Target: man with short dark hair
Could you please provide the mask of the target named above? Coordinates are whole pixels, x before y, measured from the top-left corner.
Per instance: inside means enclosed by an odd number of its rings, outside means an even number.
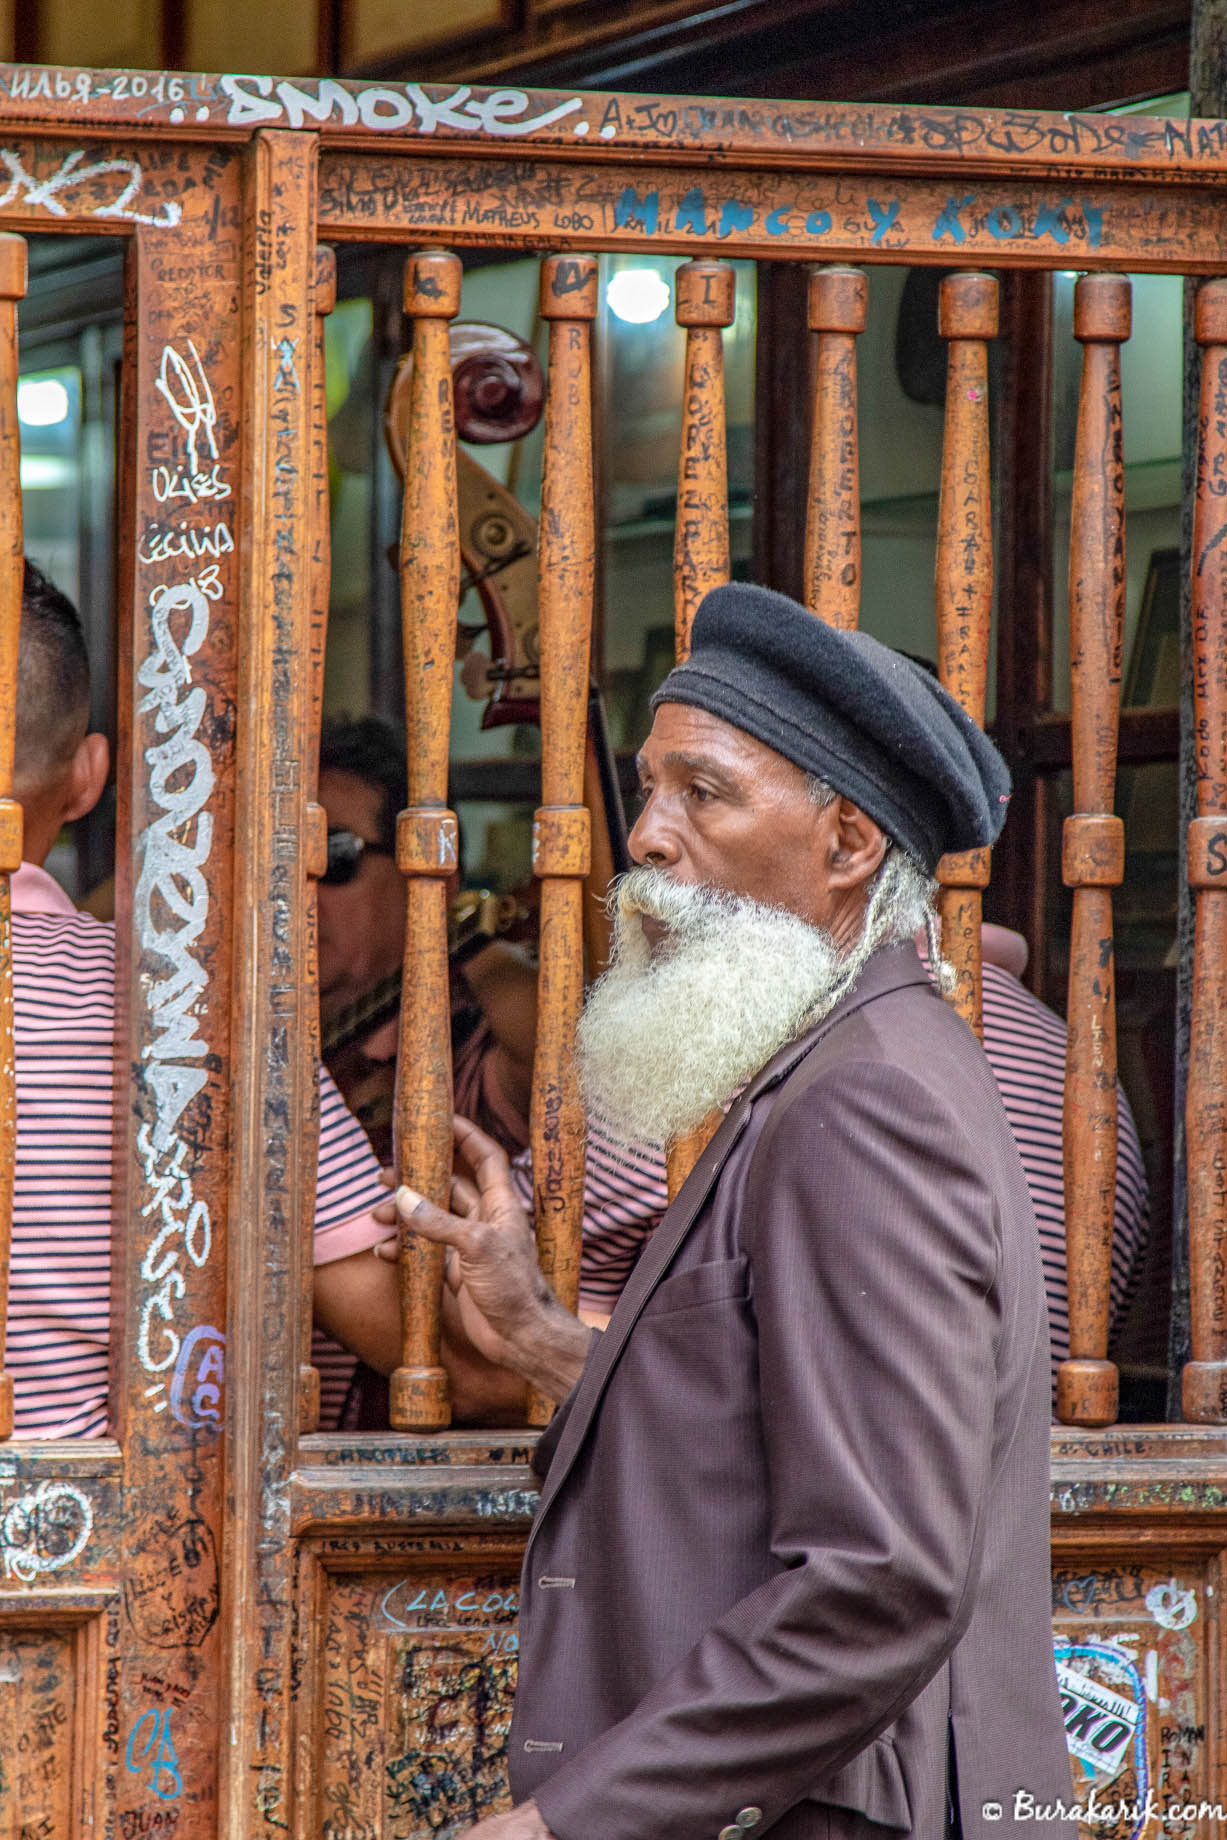
[[[6,1366],[14,1382],[17,1437],[99,1436],[107,1430],[114,1020],[114,928],[79,912],[42,865],[63,825],[91,811],[105,785],[109,763],[106,736],[89,731],[89,670],[81,623],[71,602],[31,564],[25,564],[17,696],[14,790],[24,813],[23,863],[12,878],[14,1017],[18,1120]],[[378,1166],[330,1080],[321,1082],[320,1160],[316,1214],[314,1299],[317,1323],[367,1361],[389,1372],[399,1359],[399,1317],[395,1270],[368,1255],[387,1232],[370,1211],[383,1195]],[[353,1356],[320,1341],[324,1425],[334,1424],[354,1367]]]
[[[522,1575],[519,1682],[509,1755],[515,1808],[469,1830],[475,1840],[739,1840],[760,1830],[786,1840],[988,1840],[1001,1832],[1073,1838],[1064,1818],[1014,1819],[1016,1789],[1044,1809],[1072,1797],[1050,1635],[1047,1327],[1037,1238],[1025,1181],[992,1075],[974,1035],[930,986],[911,937],[932,919],[933,872],[942,853],[991,845],[1004,818],[1009,777],[991,745],[935,681],[865,635],[835,632],[780,595],[736,584],[709,593],[696,614],[690,657],[664,680],[640,763],[646,804],[630,838],[637,867],[621,884],[614,963],[585,1008],[579,1051],[589,1107],[625,1138],[677,1137],[721,1105],[725,1120],[636,1266],[603,1336],[581,1326],[545,1286],[504,1159],[488,1138],[456,1126],[473,1178],[456,1180],[452,1215],[401,1189],[395,1205],[406,1224],[449,1247],[448,1283],[480,1350],[566,1402],[537,1448],[543,1490]]]

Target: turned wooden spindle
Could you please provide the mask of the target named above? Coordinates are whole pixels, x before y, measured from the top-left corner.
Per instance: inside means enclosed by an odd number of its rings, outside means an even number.
[[[1067,1016],[1068,1036],[1064,1114],[1064,1160],[1070,1356],[1057,1371],[1057,1417],[1064,1423],[1099,1427],[1115,1422],[1118,1402],[1118,1369],[1106,1359],[1117,1155],[1117,1087],[1112,890],[1124,877],[1124,826],[1113,813],[1119,716],[1125,577],[1124,477],[1119,346],[1131,328],[1131,288],[1126,278],[1101,274],[1081,277],[1075,287],[1074,336],[1084,345],[1073,484],[1069,584],[1074,814],[1064,821],[1062,877],[1073,893]]]
[[[318,1073],[321,1050],[318,963],[318,879],[327,867],[327,817],[318,801],[318,764],[322,719],[325,652],[331,581],[330,518],[324,323],[336,304],[336,265],[331,248],[317,247],[313,297],[314,339],[311,360],[311,527],[308,546],[312,567],[309,637],[309,707],[303,775],[306,794],[304,858],[308,880],[306,941],[308,986],[307,1027],[303,1044],[306,1090],[312,1094],[312,1111],[318,1136]],[[313,1330],[313,1293],[314,1224],[317,1166],[308,1158],[303,1172],[303,1285],[300,1307],[299,1427],[302,1434],[319,1429],[321,1379],[310,1358]]]
[[[730,565],[723,329],[733,324],[735,309],[735,271],[725,262],[697,259],[679,266],[675,276],[675,315],[678,325],[687,329],[674,553],[675,655],[680,662],[688,655],[690,630],[698,603],[710,588],[729,580]]]
[[[448,323],[460,308],[461,260],[449,251],[428,251],[409,257],[403,301],[415,329],[400,557],[409,803],[397,820],[397,862],[408,882],[395,1115],[395,1159],[398,1179],[443,1208],[449,1205],[452,1161],[452,1092],[447,934],[448,878],[458,869],[458,822],[446,804],[459,570],[455,427]],[[431,1431],[447,1426],[450,1416],[448,1384],[439,1356],[443,1250],[403,1229],[400,1250],[402,1357],[390,1384],[390,1423],[397,1430]]]
[[[726,418],[722,332],[733,322],[735,310],[735,271],[725,263],[697,259],[679,266],[675,278],[677,323],[687,329],[674,560],[675,653],[679,662],[687,658],[694,613],[707,590],[728,580],[730,569]],[[719,1112],[668,1146],[668,1194],[675,1197],[718,1125]]]
[[[1221,970],[1227,961],[1227,546],[1227,516],[1222,483],[1227,474],[1227,279],[1214,279],[1200,286],[1194,306],[1194,333],[1201,350],[1197,475],[1192,544],[1192,613],[1197,814],[1188,831],[1188,875],[1195,902],[1194,959],[1186,1111],[1190,1294],[1192,1358],[1182,1372],[1182,1412],[1187,1421],[1227,1424],[1227,1107],[1223,1077],[1227,1064],[1227,995]]]
[[[590,868],[590,814],[583,801],[595,561],[591,402],[591,333],[598,297],[596,260],[587,256],[553,256],[541,264],[540,315],[550,326],[539,550],[539,621],[543,799],[533,822],[533,871],[541,882],[537,1037],[533,1070],[530,1122],[538,1255],[543,1272],[565,1305],[574,1309],[578,1298],[585,1156],[586,1122],[574,1058],[575,1035],[583,999],[583,885]],[[552,1403],[530,1388],[527,1413],[531,1424],[548,1422]]]
[[[939,333],[949,344],[936,569],[936,601],[940,681],[981,728],[985,720],[993,579],[987,367],[987,343],[998,331],[998,284],[993,276],[967,271],[944,278],[939,297]],[[955,1006],[978,1034],[982,1033],[980,929],[983,886],[989,881],[990,853],[987,848],[945,855],[938,864],[943,955],[956,971]]]
[[[817,334],[817,364],[811,436],[810,473],[805,542],[804,580],[806,605],[829,624],[850,631],[858,626],[861,576],[861,551],[856,340],[866,325],[868,286],[863,273],[845,266],[812,270],[809,280],[809,328]]]
[[[0,236],[0,1296],[6,1307],[0,1314],[0,1438],[11,1438],[13,1427],[13,1381],[4,1369],[17,1120],[14,1052],[10,876],[22,863],[23,812],[13,796],[17,674],[24,559],[17,384],[18,380],[17,303],[27,291],[27,252],[24,238],[5,233]]]

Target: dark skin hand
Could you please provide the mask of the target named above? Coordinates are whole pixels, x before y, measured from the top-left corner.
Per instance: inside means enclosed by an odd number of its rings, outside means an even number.
[[[455,1146],[462,1170],[452,1177],[450,1214],[402,1185],[393,1201],[376,1210],[376,1217],[392,1225],[398,1222],[424,1238],[448,1248],[445,1269],[447,1290],[455,1311],[455,1328],[484,1360],[527,1381],[556,1402],[565,1398],[579,1377],[588,1354],[593,1332],[560,1302],[540,1270],[531,1222],[520,1204],[512,1182],[510,1164],[502,1148],[470,1121],[459,1116],[454,1119]],[[381,1258],[396,1259],[397,1243],[375,1248]]]

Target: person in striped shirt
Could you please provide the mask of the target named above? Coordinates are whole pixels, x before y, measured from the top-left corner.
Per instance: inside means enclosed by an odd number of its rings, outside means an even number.
[[[1053,1377],[1070,1350],[1066,1275],[1062,1119],[1067,1030],[1064,1021],[1021,984],[1028,951],[1022,935],[989,924],[983,928],[983,1042],[1020,1155],[1038,1226],[1048,1306]],[[665,1156],[659,1146],[619,1144],[594,1118],[589,1120],[585,1182],[579,1314],[598,1328],[607,1320],[648,1238],[667,1206]],[[1109,1317],[1113,1330],[1121,1323],[1137,1282],[1149,1234],[1149,1195],[1137,1129],[1123,1089],[1119,1089],[1118,1161]],[[526,1151],[513,1161],[513,1180],[522,1205],[532,1212],[531,1156]]]
[[[15,1437],[102,1436],[107,1430],[115,1000],[114,927],[77,911],[42,864],[63,825],[91,810],[109,773],[106,737],[88,732],[88,664],[80,620],[71,602],[27,562],[24,582],[17,705],[15,792],[24,809],[24,861],[12,878],[14,1019],[18,1122],[6,1365],[15,1385]],[[321,1370],[324,1429],[335,1423],[358,1354],[386,1372],[399,1360],[399,1317],[395,1267],[368,1255],[389,1232],[370,1212],[387,1194],[362,1130],[325,1074],[321,1079],[321,1121],[316,1216],[314,1302],[318,1336],[313,1356]]]

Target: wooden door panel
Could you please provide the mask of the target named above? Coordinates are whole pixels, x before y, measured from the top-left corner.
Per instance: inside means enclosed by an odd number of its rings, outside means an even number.
[[[1224,1556],[1220,1553],[1177,1554],[1135,1546],[1112,1553],[1098,1549],[1067,1556],[1054,1569],[1054,1632],[1075,1797],[1085,1806],[1092,1790],[1108,1818],[1086,1823],[1095,1833],[1119,1840],[1159,1831],[1153,1817],[1143,1815],[1149,1795],[1152,1810],[1212,1800],[1211,1757],[1206,1741],[1208,1690],[1218,1632],[1218,1585]],[[1175,1834],[1208,1831],[1176,1817],[1162,1831]]]
[[[446,1840],[506,1804],[506,1751],[516,1674],[520,1544],[500,1536],[447,1536],[371,1541],[345,1538],[313,1542],[302,1550],[299,1594],[299,1633],[304,1691],[299,1708],[300,1731],[313,1733],[318,1772],[310,1809],[302,1809],[301,1833],[329,1840],[414,1840],[430,1835]]]
[[[7,1840],[57,1840],[102,1831],[113,1814],[116,1771],[122,1767],[117,1651],[121,1635],[121,1602],[117,1591],[35,1590],[19,1598],[0,1593],[0,1834]],[[178,1815],[164,1831],[173,1831]]]

